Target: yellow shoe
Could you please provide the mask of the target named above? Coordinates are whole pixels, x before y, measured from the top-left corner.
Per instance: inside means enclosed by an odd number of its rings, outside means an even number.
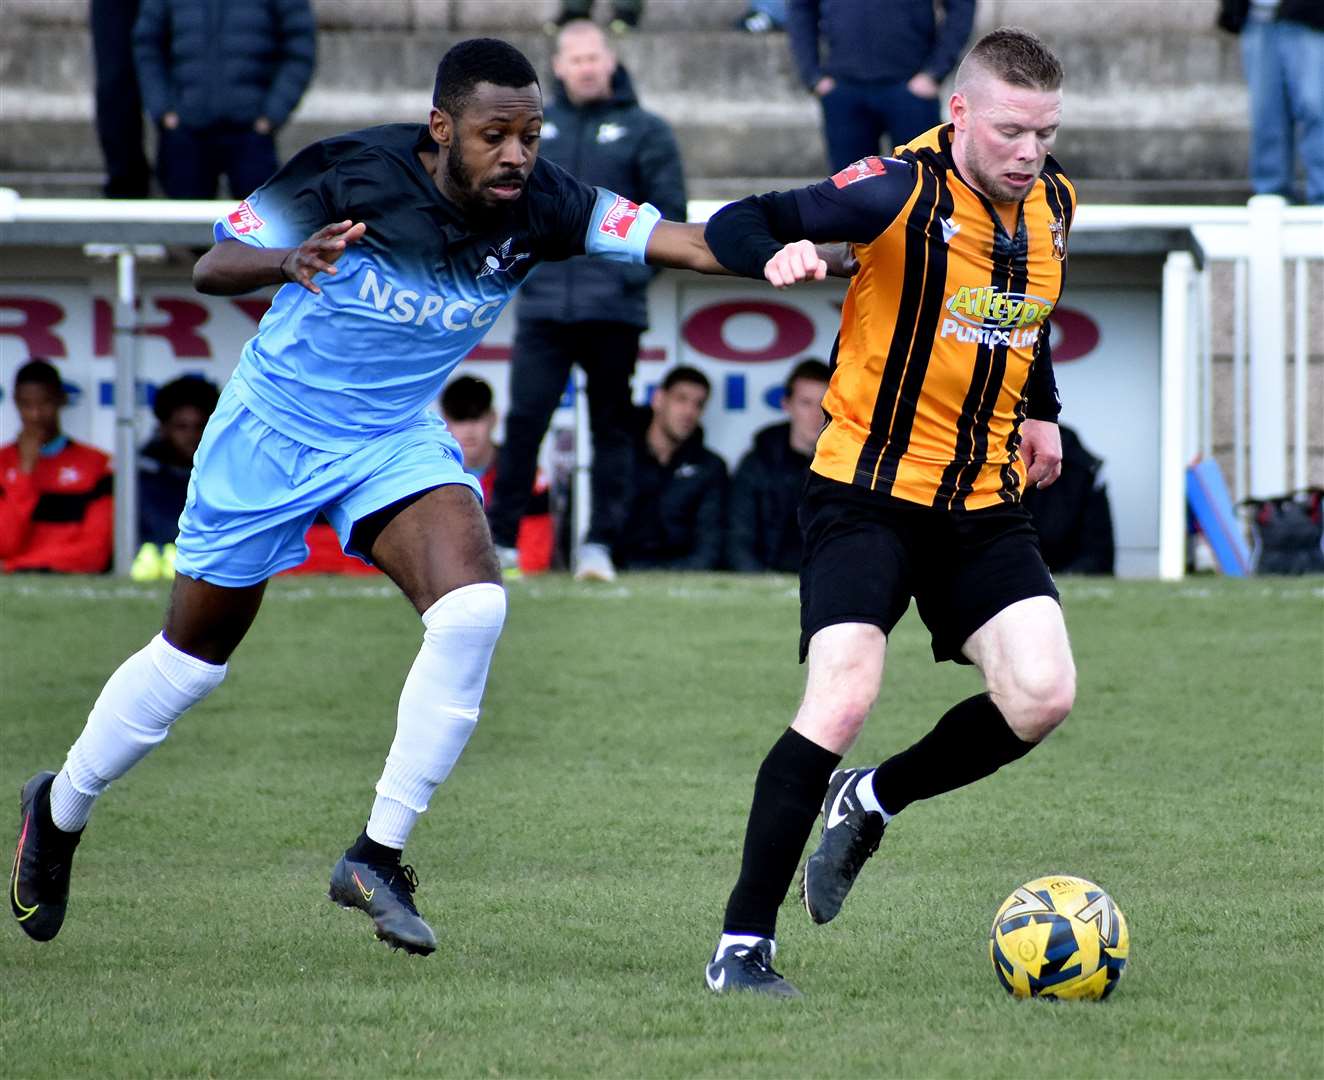
[[[176,545],[172,542],[162,546],[161,553],[161,567],[159,576],[166,580],[172,580],[175,574]]]
[[[149,542],[142,545],[136,554],[130,569],[130,575],[133,580],[139,582],[156,581],[161,575],[161,551],[156,545]]]

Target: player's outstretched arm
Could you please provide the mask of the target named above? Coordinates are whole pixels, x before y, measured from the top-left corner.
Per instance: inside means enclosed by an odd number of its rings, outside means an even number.
[[[198,292],[213,295],[240,295],[268,285],[295,283],[315,294],[322,290],[312,279],[318,273],[337,273],[335,265],[349,244],[361,239],[367,229],[365,225],[347,220],[329,225],[317,231],[295,248],[262,248],[232,239],[221,240],[197,261],[193,273],[193,283]]]
[[[675,222],[664,219],[658,222],[650,235],[645,253],[646,262],[651,265],[693,270],[701,273],[721,275],[728,275],[732,273],[719,262],[704,239],[704,225]]]
[[[647,262],[651,265],[693,270],[705,274],[730,275],[736,273],[721,264],[708,246],[702,224],[686,224],[663,220],[654,228],[646,252]],[[809,275],[821,280],[826,276],[849,277],[859,268],[848,244],[813,244],[807,241],[800,241],[809,247],[801,260],[806,267],[814,257],[822,273],[809,272],[793,280],[803,280]],[[791,284],[793,279],[774,280],[765,267],[765,277],[775,285]],[[793,247],[799,252],[803,250],[797,245],[788,245],[783,251]]]

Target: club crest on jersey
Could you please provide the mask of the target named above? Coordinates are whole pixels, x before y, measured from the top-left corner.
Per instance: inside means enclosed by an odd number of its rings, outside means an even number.
[[[883,161],[877,156],[870,156],[853,163],[832,176],[832,181],[838,189],[843,189],[854,183],[872,176],[885,175],[886,167]]]
[[[600,233],[613,235],[622,240],[626,239],[638,216],[640,206],[618,194],[615,200],[603,218],[599,228]]]
[[[246,199],[228,217],[228,221],[234,233],[241,236],[255,231],[263,227],[265,223],[251,206]]]
[[[1052,256],[1058,261],[1064,261],[1066,256],[1066,235],[1065,224],[1060,217],[1056,217],[1048,226],[1052,242]]]
[[[497,273],[510,271],[513,267],[521,261],[531,257],[531,252],[524,252],[510,253],[514,238],[510,237],[499,247],[492,247],[485,257],[483,266],[477,277],[482,277]]]

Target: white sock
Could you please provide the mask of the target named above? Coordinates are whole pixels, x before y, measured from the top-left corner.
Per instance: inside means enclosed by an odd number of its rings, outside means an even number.
[[[865,810],[881,814],[885,825],[895,816],[888,813],[882,806],[878,800],[873,785],[873,778],[876,770],[871,770],[857,779],[855,787],[856,798]]]
[[[227,665],[213,665],[174,648],[159,632],[143,649],[126,660],[108,680],[93,707],[84,728],[69,751],[63,769],[52,786],[51,811],[56,828],[75,832],[85,825],[95,799],[165,738],[172,723],[188,708],[205,698],[226,677]]]
[[[722,933],[714,956],[720,959],[731,947],[740,946],[752,948],[765,939],[756,935],[730,934]],[[766,939],[770,942],[773,954],[775,957],[776,947],[775,939]]]
[[[489,582],[458,588],[439,599],[422,615],[425,631],[422,647],[404,684],[399,703],[396,734],[376,789],[377,795],[366,830],[370,840],[401,850],[417,818],[425,811],[432,793],[451,771],[475,727],[492,654],[503,625],[506,611],[505,589]]]

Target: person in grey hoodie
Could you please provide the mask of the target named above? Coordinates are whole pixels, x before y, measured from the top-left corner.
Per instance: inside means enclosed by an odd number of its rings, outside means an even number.
[[[609,552],[619,539],[629,501],[632,470],[631,380],[637,359],[640,334],[647,326],[647,288],[655,270],[580,257],[541,266],[524,284],[518,306],[510,376],[511,398],[489,519],[498,552],[507,568],[515,565],[516,536],[535,477],[538,450],[576,362],[586,373],[593,446],[590,520],[576,566],[577,577],[609,580],[615,575]],[[651,202],[668,220],[686,219],[686,197],[680,153],[667,122],[640,107],[626,70],[619,64],[601,29],[589,21],[574,21],[561,28],[552,65],[555,77],[542,128],[540,154],[587,183],[612,190],[637,203]]]
[[[172,199],[215,199],[221,175],[226,177],[232,197],[245,198],[278,169],[274,134],[290,116],[311,81],[315,60],[315,23],[308,0],[143,0],[133,35],[134,54],[143,103],[158,128],[157,173],[165,193]]]

